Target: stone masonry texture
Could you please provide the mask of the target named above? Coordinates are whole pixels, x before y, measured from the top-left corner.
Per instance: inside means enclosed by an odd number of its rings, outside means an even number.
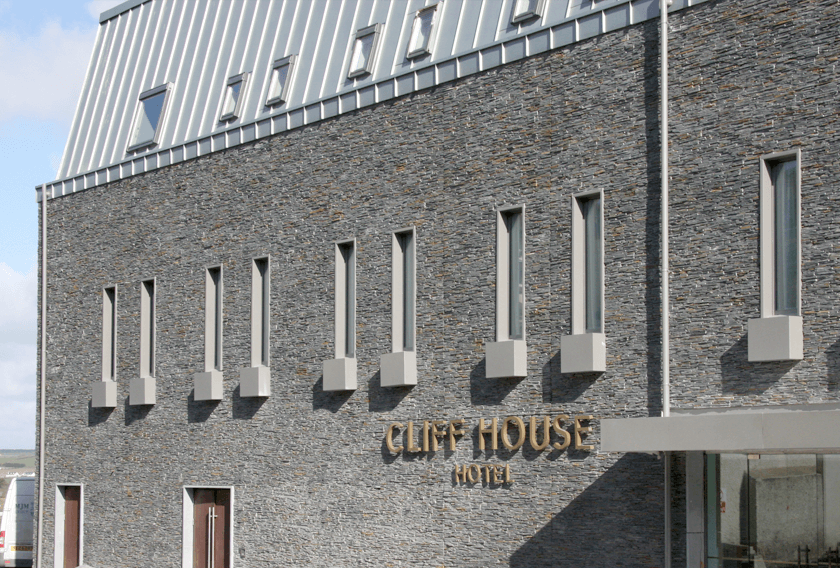
[[[662,566],[664,556],[663,461],[656,456],[599,452],[600,418],[660,415],[659,30],[655,20],[256,142],[50,201],[48,205],[48,277],[44,566],[52,566],[56,484],[84,483],[84,562],[94,567],[181,566],[184,486],[233,486],[233,566],[512,568]],[[840,327],[838,311],[840,100],[840,4],[826,1],[717,0],[671,16],[671,127],[672,403],[677,408],[840,402]],[[802,303],[806,358],[797,364],[747,363],[746,321],[759,316],[759,155],[798,148],[802,151]],[[606,374],[561,375],[559,338],[570,331],[570,195],[597,190],[604,192]],[[485,379],[485,343],[495,340],[496,210],[508,205],[524,205],[526,240],[525,280],[528,375],[525,379]],[[417,387],[381,388],[378,358],[391,350],[391,232],[408,226],[417,228]],[[358,391],[323,392],[322,363],[333,356],[334,241],[356,237]],[[592,415],[591,450],[478,450],[478,419],[559,415]],[[250,365],[251,261],[271,255],[271,398],[241,398],[238,370]],[[224,266],[224,397],[218,404],[193,400],[193,373],[204,370],[205,269]],[[128,406],[128,380],[139,375],[140,282],[156,277],[157,405]],[[467,432],[452,451],[391,454],[384,444],[389,424],[465,418]],[[91,383],[100,379],[102,288],[116,285],[118,292],[117,359],[118,405],[112,410],[91,408]],[[471,463],[509,465],[514,483],[456,482],[454,467]],[[681,459],[674,459],[674,562],[684,555]]]

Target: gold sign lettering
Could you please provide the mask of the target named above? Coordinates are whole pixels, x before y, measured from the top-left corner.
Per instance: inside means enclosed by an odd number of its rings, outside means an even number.
[[[530,417],[529,430],[531,447],[536,451],[542,451],[547,447],[550,441],[550,418],[546,416],[543,420],[543,441],[540,443],[537,442],[537,424],[536,417]]]
[[[575,417],[574,422],[575,445],[575,449],[586,450],[590,451],[594,450],[594,445],[583,445],[582,443],[581,434],[586,433],[592,433],[592,428],[588,426],[585,427],[581,425],[581,421],[586,420],[588,421],[593,419],[593,415],[580,415]]]
[[[488,485],[495,484],[510,484],[515,481],[511,476],[510,468],[509,464],[472,464],[456,465],[454,471],[456,483],[469,483],[471,484],[484,483]]]
[[[406,431],[407,441],[407,452],[415,453],[420,452],[420,448],[414,445],[413,421],[408,421],[408,426]]]
[[[449,439],[449,447],[450,451],[454,451],[456,441],[455,436],[462,436],[465,434],[465,430],[455,428],[456,425],[462,426],[466,421],[463,419],[456,419],[450,421],[448,429]]]
[[[525,427],[522,419],[516,416],[510,416],[505,418],[502,424],[501,436],[503,444],[506,449],[513,451],[517,450],[524,444],[526,437]],[[519,436],[516,443],[511,443],[508,434],[508,424],[512,424],[511,423],[516,425]]]
[[[544,450],[550,446],[556,450],[566,450],[574,440],[574,448],[578,450],[593,451],[596,446],[583,443],[588,434],[592,434],[593,428],[585,423],[594,419],[593,415],[576,415],[572,421],[572,428],[567,431],[563,424],[571,418],[563,413],[552,418],[546,416],[541,419],[533,416],[529,418],[527,432],[525,421],[518,416],[509,416],[503,419],[500,431],[498,418],[487,419],[479,417],[477,430],[479,450],[484,451],[488,448],[486,436],[490,436],[489,450],[495,451],[499,449],[499,436],[504,447],[509,451],[515,452],[528,441],[533,449],[538,452]],[[438,452],[448,438],[449,450],[454,452],[458,437],[466,435],[464,418],[449,420],[423,420],[422,438],[418,447],[414,432],[414,421],[408,421],[405,430],[405,445],[395,445],[394,435],[404,428],[401,422],[392,422],[385,433],[385,444],[391,454],[429,452]],[[516,428],[518,434],[515,440],[511,440],[511,427]],[[484,477],[489,482],[491,470],[485,468]],[[559,442],[551,442],[552,433],[559,438]]]
[[[495,416],[491,422],[490,428],[486,428],[484,418],[479,419],[479,450],[485,450],[485,443],[484,434],[491,434],[491,450],[498,450],[498,443],[497,430],[498,420]]]
[[[393,443],[393,433],[395,429],[403,429],[403,424],[396,422],[390,425],[387,432],[386,437],[386,446],[390,452],[396,454],[402,451],[405,448],[401,445],[396,448]]]
[[[553,429],[563,440],[562,444],[554,442],[553,447],[558,450],[564,450],[570,445],[571,439],[570,435],[562,426],[562,421],[570,418],[566,415],[559,415],[553,419],[552,425]]]

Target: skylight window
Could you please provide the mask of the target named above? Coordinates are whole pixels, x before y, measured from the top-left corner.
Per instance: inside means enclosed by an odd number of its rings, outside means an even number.
[[[144,92],[140,95],[133,123],[128,151],[132,151],[159,143],[160,134],[165,116],[168,99],[168,94],[171,89],[171,84],[165,84]]]
[[[373,61],[376,55],[379,35],[381,24],[374,24],[357,32],[353,47],[350,66],[348,74],[348,78],[352,78],[372,72]]]
[[[406,57],[410,59],[430,53],[433,41],[433,37],[435,18],[438,4],[437,4],[418,11],[415,16],[408,45],[408,49]]]
[[[510,23],[514,24],[533,18],[539,17],[542,15],[544,0],[516,0],[512,19]]]
[[[290,92],[296,56],[291,54],[290,56],[277,60],[273,63],[266,102],[266,106],[280,105],[286,102]]]
[[[240,116],[242,107],[245,97],[245,92],[249,75],[248,72],[229,78],[225,92],[221,115],[219,121],[226,121],[235,119]]]

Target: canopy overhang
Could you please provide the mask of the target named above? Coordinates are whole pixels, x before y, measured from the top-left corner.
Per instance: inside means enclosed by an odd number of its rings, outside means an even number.
[[[840,409],[835,405],[804,405],[795,407],[783,407],[710,411],[694,414],[673,414],[669,417],[656,417],[605,419],[601,420],[601,450],[609,452],[685,452],[689,451],[755,453],[840,453]]]

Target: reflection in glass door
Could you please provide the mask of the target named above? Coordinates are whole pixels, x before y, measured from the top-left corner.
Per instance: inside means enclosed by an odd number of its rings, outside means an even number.
[[[724,454],[716,455],[708,454],[706,460],[706,515],[708,568],[795,568],[840,567],[840,456],[815,454],[763,455]]]

